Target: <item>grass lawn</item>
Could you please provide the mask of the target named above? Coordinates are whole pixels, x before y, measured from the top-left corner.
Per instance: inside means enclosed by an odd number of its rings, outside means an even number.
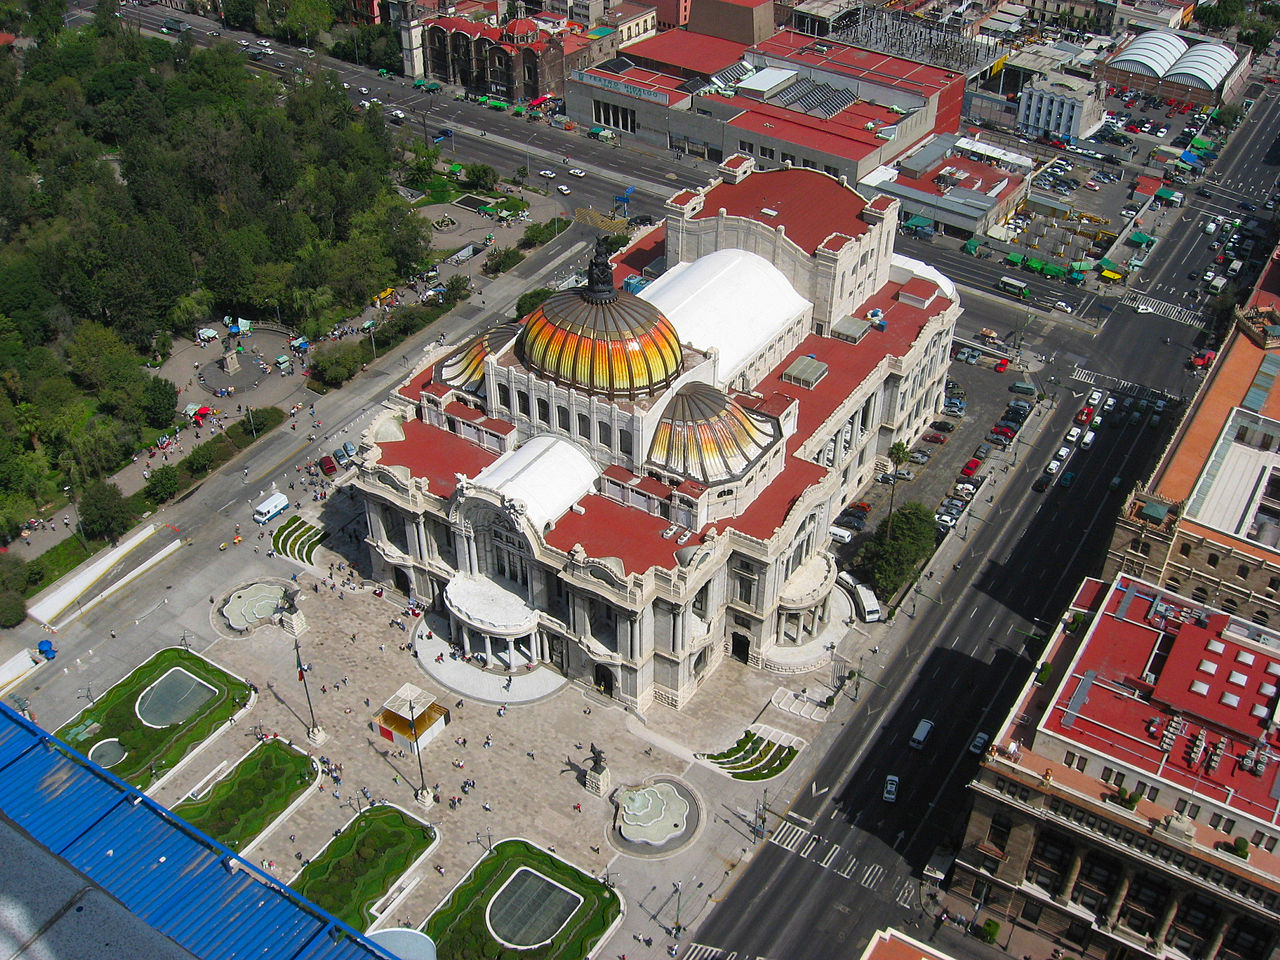
[[[174,812],[198,829],[234,850],[239,850],[284,811],[314,780],[314,771],[308,757],[279,740],[266,740],[245,757],[228,776],[216,783],[203,799],[185,801],[174,808]]]
[[[363,931],[373,919],[370,910],[391,888],[395,881],[428,848],[434,837],[432,829],[388,805],[368,808],[318,855],[291,884],[297,892],[357,930]]]
[[[517,955],[524,960],[583,960],[620,914],[620,901],[613,890],[555,857],[524,842],[510,840],[500,843],[476,865],[443,906],[429,918],[424,931],[436,942],[439,955],[454,960],[484,960]],[[527,866],[580,895],[584,900],[551,942],[542,947],[512,951],[496,942],[488,932],[485,915],[490,900],[519,868]]]
[[[123,760],[110,768],[111,772],[132,785],[145,789],[239,710],[250,694],[248,686],[197,656],[181,649],[166,649],[158,653],[109,690],[98,696],[96,701],[54,734],[84,754],[102,739],[117,738],[127,754]],[[146,726],[138,718],[135,711],[137,700],[144,690],[173,667],[180,667],[214,688],[216,693],[183,722],[159,729]]]

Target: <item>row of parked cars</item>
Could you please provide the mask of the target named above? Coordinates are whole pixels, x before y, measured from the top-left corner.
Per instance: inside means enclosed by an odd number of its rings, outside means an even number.
[[[345,469],[350,466],[357,452],[355,445],[348,441],[333,450],[332,454],[320,458],[319,465],[322,472],[327,476],[332,476],[340,469]]]

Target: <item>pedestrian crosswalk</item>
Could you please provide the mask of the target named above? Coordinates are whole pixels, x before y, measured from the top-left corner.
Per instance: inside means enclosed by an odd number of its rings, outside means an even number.
[[[770,842],[813,862],[821,868],[829,870],[846,879],[852,878],[858,866],[858,858],[842,849],[838,844],[825,840],[821,836],[784,819],[769,838]],[[869,889],[876,889],[884,879],[885,868],[873,863],[858,874],[858,882]]]
[[[682,960],[765,960],[765,958],[759,958],[748,955],[741,955],[736,952],[698,943],[690,943],[684,951],[677,952],[676,956]]]
[[[1166,317],[1180,323],[1192,326],[1204,326],[1204,317],[1202,312],[1198,310],[1193,310],[1144,295],[1136,291],[1129,291],[1120,299],[1123,304],[1139,309],[1143,312],[1147,312]]]
[[[1113,393],[1133,397],[1140,400],[1172,399],[1169,394],[1146,386],[1077,366],[1070,375],[1070,379],[1091,386],[1099,386]]]

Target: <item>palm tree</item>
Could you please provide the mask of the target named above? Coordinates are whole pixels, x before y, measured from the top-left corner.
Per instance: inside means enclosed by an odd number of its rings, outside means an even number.
[[[892,465],[894,472],[904,464],[908,462],[910,457],[910,451],[908,447],[903,441],[899,440],[892,445],[888,452],[888,458]],[[886,531],[887,537],[891,536],[896,488],[896,476],[895,482],[890,485],[890,511]]]

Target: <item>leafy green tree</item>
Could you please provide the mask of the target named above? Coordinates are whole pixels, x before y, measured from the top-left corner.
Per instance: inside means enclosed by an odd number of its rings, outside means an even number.
[[[485,163],[471,163],[464,166],[464,183],[469,189],[485,191],[493,190],[499,180],[499,175],[496,169]]]
[[[11,590],[2,590],[0,594],[0,628],[10,628],[18,626],[26,617],[25,599],[21,593]]]
[[[196,447],[181,461],[180,466],[188,471],[193,477],[198,478],[204,476],[210,469],[214,461],[214,451],[212,443],[203,443]]]
[[[292,36],[299,36],[309,45],[312,39],[328,29],[333,22],[333,14],[327,0],[289,0],[284,25]]]
[[[921,562],[931,554],[935,546],[936,528],[932,513],[921,504],[912,502],[905,505],[883,521],[863,548],[859,561],[879,595],[887,598],[893,595],[915,573]]]
[[[511,269],[524,259],[524,254],[515,248],[495,248],[487,255],[482,268],[485,273],[492,275],[496,275]]]
[[[117,485],[99,480],[92,483],[86,488],[81,498],[79,509],[81,525],[85,535],[91,538],[114,540],[131,526],[132,518],[129,507]]]
[[[314,378],[328,386],[338,386],[354,377],[364,361],[363,341],[356,341],[327,346],[316,351],[311,360],[311,373]]]
[[[143,397],[143,415],[148,426],[156,428],[162,428],[172,424],[177,407],[178,395],[176,386],[169,380],[159,377],[151,377],[144,380]]]
[[[515,320],[520,321],[539,306],[556,291],[550,288],[536,288],[521,295],[518,299],[515,306]]]
[[[464,274],[454,274],[445,283],[445,291],[443,297],[446,303],[454,304],[468,298],[470,289],[470,279]]]
[[[252,31],[256,29],[255,6],[253,0],[222,0],[221,7],[225,26],[232,29]]]
[[[910,451],[906,443],[900,440],[892,444],[888,452],[888,457],[895,471],[909,461]],[[894,502],[897,484],[895,482],[890,485],[890,509],[888,521],[891,526],[894,512]]]
[[[181,488],[180,474],[176,467],[169,464],[165,464],[154,469],[146,484],[146,494],[154,503],[163,503],[173,498]]]
[[[1243,117],[1243,110],[1240,104],[1227,104],[1218,108],[1215,118],[1217,122],[1224,126],[1229,127],[1233,125]]]

